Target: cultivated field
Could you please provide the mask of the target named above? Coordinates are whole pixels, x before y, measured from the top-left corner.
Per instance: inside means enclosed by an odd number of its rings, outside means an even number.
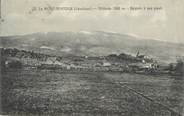
[[[177,113],[180,113],[182,115],[184,103],[183,104],[184,96],[184,80],[178,79],[174,77],[168,76],[149,76],[137,74],[117,73],[94,72],[88,73],[61,72],[44,70],[32,70],[9,70],[2,73],[1,82],[1,87],[2,113],[12,115],[42,115],[83,116],[172,116],[177,116]]]

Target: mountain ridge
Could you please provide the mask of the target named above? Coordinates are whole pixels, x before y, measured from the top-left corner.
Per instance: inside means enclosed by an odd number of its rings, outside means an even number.
[[[9,47],[35,51],[40,52],[58,55],[66,55],[70,54],[79,55],[98,56],[111,54],[115,54],[126,53],[135,55],[138,50],[141,53],[154,58],[161,61],[166,62],[170,62],[176,60],[176,56],[184,56],[184,44],[180,43],[174,43],[166,42],[155,40],[149,40],[136,37],[130,35],[115,33],[99,31],[95,31],[91,32],[87,31],[83,31],[79,32],[54,32],[40,33],[36,33],[24,35],[0,37],[0,46],[5,47]]]

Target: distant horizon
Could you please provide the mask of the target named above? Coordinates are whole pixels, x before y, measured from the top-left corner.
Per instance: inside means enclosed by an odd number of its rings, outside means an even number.
[[[116,34],[125,35],[133,37],[137,39],[138,40],[143,40],[150,41],[148,40],[153,41],[153,40],[156,41],[165,42],[169,43],[178,44],[184,44],[184,42],[172,41],[168,41],[161,39],[154,38],[148,37],[142,37],[138,35],[130,33],[121,33],[110,31],[95,30],[90,31],[82,30],[80,31],[55,31],[41,32],[35,32],[29,33],[19,34],[5,35],[0,35],[0,39],[2,37],[8,37],[19,36],[23,36],[35,34],[40,34],[55,33],[84,33],[85,35],[85,32],[102,32],[107,33],[111,34],[109,33]]]

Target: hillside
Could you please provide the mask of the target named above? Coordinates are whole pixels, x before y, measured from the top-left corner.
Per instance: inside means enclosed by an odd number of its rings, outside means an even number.
[[[91,32],[82,31],[77,33],[71,32],[61,32],[37,33],[26,35],[18,36],[0,37],[0,46],[3,47],[7,47],[23,49],[31,51],[33,51],[50,54],[63,56],[68,55],[78,55],[99,56],[106,55],[114,53],[126,53],[135,55],[139,49],[140,53],[154,58],[161,61],[166,62],[171,62],[175,61],[177,55],[178,56],[184,56],[184,44],[170,43],[161,41],[153,40],[148,40],[135,37],[128,35],[121,34],[115,33],[101,32],[99,31]]]

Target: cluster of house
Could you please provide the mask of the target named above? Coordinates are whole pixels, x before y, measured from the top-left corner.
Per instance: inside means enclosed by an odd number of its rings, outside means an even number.
[[[7,49],[3,48],[3,54],[6,56],[5,65],[9,65],[12,64],[12,61],[16,64],[15,62],[21,62],[24,67],[29,67],[47,69],[53,69],[72,70],[79,70],[102,71],[131,71],[145,69],[154,69],[158,68],[158,67],[157,63],[149,59],[142,55],[137,54],[136,57],[129,55],[123,53],[119,55],[113,55],[96,57],[86,56],[76,56],[64,57],[47,55],[39,53],[36,53],[28,51],[15,49]]]

